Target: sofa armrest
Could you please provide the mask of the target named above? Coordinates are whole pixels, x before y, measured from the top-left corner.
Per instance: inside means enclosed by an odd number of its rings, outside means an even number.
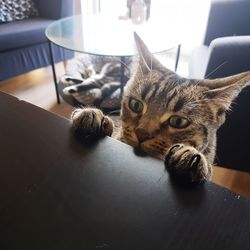
[[[40,16],[44,18],[53,19],[58,19],[69,16],[73,15],[73,5],[74,5],[72,0],[34,0],[38,9]]]
[[[239,73],[250,70],[250,36],[235,36],[229,37],[218,38],[212,41],[209,47],[208,63],[206,68],[204,77],[211,78],[215,78],[227,76]]]
[[[250,25],[249,27],[250,19],[249,11],[250,7],[250,0],[212,0],[208,19],[207,26],[205,33],[204,41],[204,45],[210,45],[211,41],[219,37],[231,36],[238,35],[236,36],[246,35],[250,35]]]

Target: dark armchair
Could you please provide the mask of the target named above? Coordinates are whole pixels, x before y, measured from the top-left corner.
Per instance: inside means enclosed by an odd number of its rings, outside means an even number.
[[[50,65],[49,49],[48,42],[44,33],[47,26],[52,22],[57,19],[72,15],[73,13],[73,0],[34,0],[36,4],[39,13],[39,17],[35,17],[18,21],[0,24],[0,81],[25,73],[32,70]],[[55,62],[57,62],[71,58],[73,54],[69,51],[67,51],[57,46],[53,46],[53,53]]]
[[[211,79],[228,76],[250,70],[250,17],[249,13],[250,7],[250,0],[212,0],[211,6],[203,45],[194,49],[189,60],[189,78],[209,78]],[[218,138],[217,157],[216,162],[220,165],[250,172],[250,159],[249,155],[250,145],[250,111],[249,107],[250,101],[250,91],[248,87],[240,94],[232,108],[233,111],[228,114],[226,122],[218,131]]]
[[[250,66],[250,19],[249,11],[250,9],[250,0],[212,0],[203,45],[194,49],[194,50],[191,54],[189,61],[189,76],[192,78],[214,78],[227,76],[249,70]]]

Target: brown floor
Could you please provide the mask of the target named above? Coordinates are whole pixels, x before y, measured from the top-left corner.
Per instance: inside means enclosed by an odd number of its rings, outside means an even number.
[[[62,102],[59,106],[56,101],[55,91],[53,82],[52,73],[50,67],[46,68],[40,69],[5,81],[0,82],[0,91],[8,93],[21,99],[61,116],[67,118],[69,118],[73,108],[62,100]],[[231,190],[240,195],[250,198],[250,173],[242,172],[219,167],[214,167],[214,175],[212,181],[218,185],[225,187]],[[61,63],[56,65],[56,69],[57,75],[62,75],[64,72],[64,65]]]

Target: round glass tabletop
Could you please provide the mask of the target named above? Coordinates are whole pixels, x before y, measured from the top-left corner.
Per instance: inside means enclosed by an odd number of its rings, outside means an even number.
[[[48,26],[45,33],[48,39],[52,42],[64,48],[75,51],[95,55],[118,56],[122,57],[125,56],[130,56],[136,54],[136,50],[134,40],[134,31],[138,34],[146,44],[152,53],[161,52],[165,51],[176,46],[180,43],[178,39],[178,33],[174,29],[169,30],[162,24],[156,20],[149,21],[139,25],[134,24],[129,20],[122,20],[105,17],[100,14],[88,16],[82,16],[80,15],[68,17],[54,22]]]

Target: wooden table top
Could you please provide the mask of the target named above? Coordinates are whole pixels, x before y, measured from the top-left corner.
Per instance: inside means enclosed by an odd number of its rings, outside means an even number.
[[[161,161],[148,157],[136,156],[132,147],[110,138],[106,138],[93,145],[85,145],[77,140],[71,130],[69,121],[25,102],[0,92],[0,242],[0,249],[71,249],[134,249],[138,250],[145,249],[193,249],[250,249],[250,201],[230,192],[211,183],[192,188],[184,187],[171,180]]]

